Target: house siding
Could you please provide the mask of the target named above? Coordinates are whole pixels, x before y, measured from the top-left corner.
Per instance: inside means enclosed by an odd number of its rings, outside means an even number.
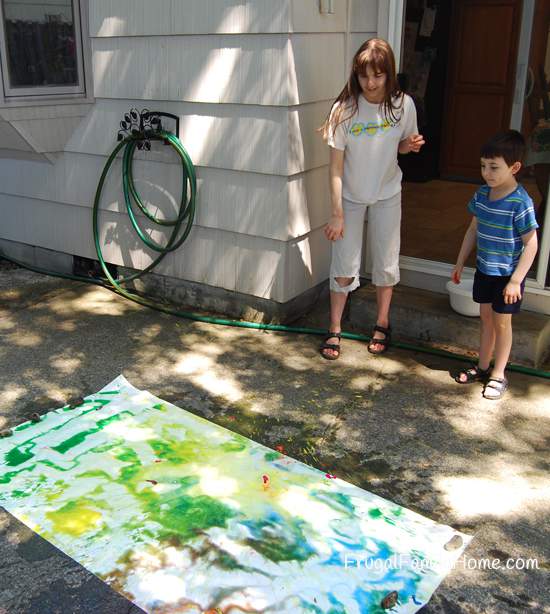
[[[58,125],[60,147],[50,164],[17,160],[0,161],[0,211],[4,217],[15,210],[10,222],[0,230],[0,238],[93,258],[90,213],[100,172],[115,143],[120,120],[130,108],[165,111],[179,116],[181,139],[198,169],[198,207],[194,228],[184,245],[165,259],[156,272],[188,281],[202,283],[284,303],[322,282],[328,275],[329,247],[321,231],[329,212],[327,177],[328,152],[317,131],[346,77],[346,46],[352,47],[377,31],[378,0],[353,1],[351,37],[346,39],[347,1],[335,0],[335,15],[320,15],[317,0],[252,0],[238,4],[228,0],[96,0],[90,3],[89,27],[91,39],[95,104],[84,118],[75,117]],[[120,189],[120,162],[115,162],[101,201],[105,259],[116,264],[137,268],[146,266],[155,256],[131,234]],[[135,178],[144,197],[168,216],[175,208],[181,188],[181,174],[172,148],[157,145],[154,152],[136,154]]]

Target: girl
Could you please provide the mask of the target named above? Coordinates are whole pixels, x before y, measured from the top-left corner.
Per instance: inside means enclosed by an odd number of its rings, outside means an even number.
[[[340,356],[341,320],[348,294],[359,286],[359,274],[364,218],[368,208],[367,238],[372,254],[372,282],[376,286],[377,306],[377,319],[368,348],[372,354],[381,354],[387,350],[391,333],[389,313],[393,287],[399,280],[400,223],[401,219],[401,172],[397,163],[397,153],[418,152],[424,143],[423,137],[417,133],[416,112],[412,98],[400,91],[397,81],[394,56],[389,44],[381,39],[374,38],[365,42],[355,54],[348,82],[334,103],[321,130],[330,147],[329,175],[331,203],[331,216],[324,230],[326,237],[332,242],[332,259],[330,273],[330,322],[329,333],[320,349],[323,358],[334,360]]]

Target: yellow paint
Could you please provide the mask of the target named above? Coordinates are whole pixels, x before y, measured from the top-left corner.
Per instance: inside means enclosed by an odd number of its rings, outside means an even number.
[[[56,512],[48,512],[46,515],[53,525],[53,531],[67,534],[77,537],[90,530],[96,529],[101,522],[102,518],[101,513],[83,504],[76,502],[67,509],[68,505]]]

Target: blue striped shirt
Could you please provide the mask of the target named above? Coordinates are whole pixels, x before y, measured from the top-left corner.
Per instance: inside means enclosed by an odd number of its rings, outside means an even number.
[[[468,205],[468,209],[477,219],[477,268],[485,274],[495,276],[509,276],[513,274],[523,250],[523,242],[521,236],[539,227],[535,218],[535,212],[531,198],[522,186],[518,184],[517,188],[511,193],[502,199],[489,201],[490,188],[486,185],[479,188]]]

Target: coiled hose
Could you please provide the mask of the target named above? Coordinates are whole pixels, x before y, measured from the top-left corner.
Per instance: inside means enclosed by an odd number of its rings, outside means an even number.
[[[93,208],[93,237],[99,263],[109,283],[100,279],[54,272],[26,264],[0,253],[3,258],[20,266],[42,274],[99,285],[143,306],[178,317],[200,322],[251,329],[304,334],[326,335],[327,331],[323,329],[250,322],[206,316],[191,312],[179,310],[133,293],[122,287],[122,284],[132,281],[152,270],[170,252],[181,246],[189,234],[194,220],[196,201],[196,176],[193,163],[178,137],[171,133],[161,130],[150,130],[145,135],[147,139],[162,141],[171,146],[180,158],[182,165],[182,192],[179,211],[175,219],[171,220],[160,219],[151,214],[143,203],[134,185],[132,168],[135,151],[144,134],[132,134],[123,139],[111,153],[104,167],[96,191]],[[104,184],[114,160],[123,147],[123,188],[125,203],[130,220],[137,234],[146,245],[160,254],[146,268],[131,275],[114,279],[102,254],[99,232],[99,206]],[[158,225],[172,227],[172,233],[163,247],[151,239],[140,227],[133,208],[133,202],[147,218]],[[471,357],[437,349],[400,342],[391,342],[393,347],[467,362],[471,362]],[[512,371],[534,376],[550,379],[550,372],[514,364],[510,364],[507,368]],[[370,336],[342,331],[342,338],[353,340],[369,342]]]

